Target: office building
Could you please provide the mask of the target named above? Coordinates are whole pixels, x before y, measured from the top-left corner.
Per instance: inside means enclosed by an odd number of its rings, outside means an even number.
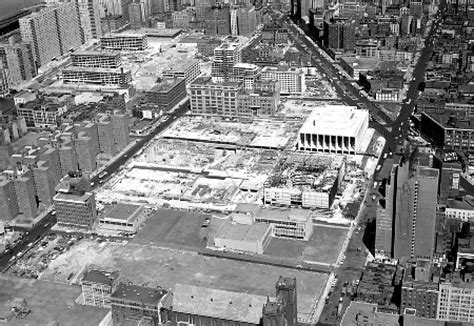
[[[62,76],[64,83],[81,83],[103,85],[127,85],[132,82],[131,71],[123,68],[112,69],[106,68],[78,67],[70,66],[62,70]]]
[[[25,81],[29,81],[36,76],[37,72],[34,60],[33,52],[30,44],[22,43],[24,42],[15,43],[14,39],[10,38],[8,43],[0,43],[0,61],[6,74],[6,83],[9,89],[20,84]]]
[[[296,239],[306,241],[310,239],[313,230],[312,219],[308,210],[295,208],[291,209],[269,208],[260,208],[255,212],[254,219],[255,223],[267,223],[273,225],[272,232],[273,237]],[[235,212],[240,212],[238,206]]]
[[[234,35],[250,36],[255,32],[257,25],[257,15],[254,6],[241,8],[231,9],[230,13],[231,27],[231,34]]]
[[[315,109],[305,121],[299,132],[298,142],[297,146],[299,150],[324,152],[330,153],[349,154],[355,155],[366,150],[363,147],[365,136],[367,132],[369,119],[369,114],[367,110],[360,110],[355,107],[340,105],[327,105],[327,106]]]
[[[89,180],[81,174],[76,172],[72,172],[65,176],[58,187],[58,191],[53,200],[54,206],[56,211],[57,225],[61,227],[86,231],[91,231],[97,219],[97,215],[95,199],[95,195],[90,190]]]
[[[139,322],[146,325],[155,326],[162,325],[167,321],[166,317],[165,310],[171,310],[171,305],[172,297],[170,293],[160,288],[149,288],[140,286],[120,284],[111,296],[111,304],[112,320],[114,325],[122,325],[128,323]]]
[[[263,79],[267,79],[277,81],[280,83],[280,92],[283,94],[301,94],[305,92],[306,88],[306,80],[304,71],[302,69],[283,65],[279,65],[278,67],[263,67],[261,75]]]
[[[111,272],[90,268],[88,268],[85,273],[81,281],[82,303],[85,305],[107,308],[111,308],[111,294],[116,291],[121,279],[118,271]]]
[[[237,42],[233,42],[231,43],[224,43],[220,45],[214,49],[214,59],[212,63],[212,67],[211,74],[214,79],[221,81],[227,81],[231,72],[233,67],[238,63],[241,62],[241,45]]]
[[[390,175],[385,186],[386,199],[384,207],[377,206],[375,244],[375,257],[378,259],[389,259],[392,257],[393,249],[393,215],[395,202],[396,178],[397,167],[395,164],[390,171]]]
[[[11,220],[16,217],[19,213],[19,208],[17,200],[15,186],[14,181],[0,176],[0,210],[2,213],[1,221],[7,221]]]
[[[48,62],[65,54],[70,50],[79,46],[83,43],[83,39],[81,31],[78,7],[75,3],[71,2],[69,3],[61,3],[55,6],[48,7],[24,17],[19,20],[22,41],[31,45],[37,67],[41,66]]]
[[[222,35],[222,36],[231,34],[230,13],[230,7],[227,5],[220,5],[218,6],[214,6],[205,13],[205,17],[204,24],[205,34],[210,35]]]
[[[167,69],[163,70],[162,74],[163,78],[169,78],[173,79],[175,78],[184,79],[186,86],[196,79],[201,73],[199,60],[193,59],[188,59],[190,60],[185,60],[178,62],[176,66],[170,67]]]
[[[93,51],[80,51],[72,53],[70,56],[72,61],[72,65],[76,67],[83,67],[102,68],[115,69],[121,67],[121,60],[119,52],[105,51],[101,52]]]
[[[159,84],[155,86],[146,93],[147,102],[151,104],[157,105],[159,109],[163,110],[165,112],[169,111],[187,97],[185,79],[178,79],[174,78],[172,79],[165,79]]]
[[[99,10],[99,14],[100,18],[103,18],[107,16],[116,15],[121,15],[123,14],[122,9],[122,4],[123,0],[98,0]]]
[[[88,42],[92,39],[98,39],[102,34],[101,28],[100,13],[100,9],[99,0],[76,0],[78,5],[80,19],[84,42]]]
[[[145,35],[129,34],[122,33],[120,34],[108,34],[101,36],[100,41],[101,49],[107,50],[126,51],[144,51],[147,47],[147,39]]]
[[[339,51],[353,52],[355,48],[355,27],[353,23],[349,21],[342,19],[338,19],[336,20],[328,21],[324,21],[324,44],[325,46],[334,50]]]
[[[235,116],[238,114],[238,94],[243,88],[243,83],[234,82],[214,83],[210,77],[199,77],[189,85],[189,89],[191,98],[191,110],[193,114],[210,115]]]
[[[410,177],[408,164],[399,167],[396,190],[397,194],[395,212],[396,214],[394,223],[395,227],[394,240],[394,258],[398,259],[404,257],[420,259],[432,259],[435,242],[436,208],[437,198],[438,180],[439,170],[422,166],[418,167],[415,175]]]

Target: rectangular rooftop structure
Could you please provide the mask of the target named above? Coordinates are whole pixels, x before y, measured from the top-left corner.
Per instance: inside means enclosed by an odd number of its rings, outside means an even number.
[[[267,300],[266,296],[221,290],[188,285],[176,284],[174,291],[172,316],[171,320],[178,322],[178,315],[187,315],[193,317],[204,316],[209,318],[223,320],[236,323],[244,323],[248,325],[259,325],[262,315],[263,307]]]
[[[126,204],[118,203],[120,204],[115,204],[108,208],[106,210],[99,218],[99,225],[100,229],[122,233],[131,234],[137,232],[139,226],[144,222],[147,217],[146,212],[144,207],[140,205]]]
[[[327,105],[323,107],[316,108],[306,120],[299,132],[298,143],[298,149],[301,150],[343,154],[359,154],[362,150],[361,146],[368,128],[369,116],[369,112],[355,107],[343,105]]]

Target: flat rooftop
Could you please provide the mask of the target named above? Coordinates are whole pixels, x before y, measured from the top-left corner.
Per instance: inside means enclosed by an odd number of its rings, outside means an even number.
[[[152,288],[133,285],[120,284],[116,290],[110,297],[113,298],[124,300],[132,302],[138,302],[143,303],[149,305],[157,306],[163,297],[168,292],[160,288]]]
[[[268,234],[271,225],[264,223],[246,224],[234,223],[229,217],[215,236],[217,238],[241,241],[259,241],[263,239],[266,234]]]
[[[114,204],[106,210],[101,218],[119,219],[122,220],[130,221],[137,217],[137,216],[144,208],[139,205],[129,204],[117,203],[119,204]]]
[[[114,73],[118,74],[123,73],[130,73],[132,72],[128,69],[120,68],[105,68],[85,67],[69,66],[65,68],[64,67],[63,71],[82,72],[89,72],[94,73],[98,72],[107,73]]]
[[[260,207],[255,214],[255,218],[262,218],[270,220],[279,221],[307,222],[311,218],[309,210],[297,208],[274,208]]]
[[[120,53],[118,52],[112,51],[98,50],[100,51],[85,50],[83,51],[77,51],[73,53],[71,53],[71,57],[78,56],[92,56],[111,57],[116,57],[120,56]]]
[[[336,105],[325,105],[327,106],[315,108],[304,123],[299,132],[302,133],[337,136],[354,137],[357,135],[364,122],[368,121],[369,114],[367,110],[358,109],[356,106]]]
[[[104,284],[110,286],[112,286],[113,282],[119,277],[118,272],[115,271],[113,272],[104,271],[102,270],[93,269],[87,272],[86,272],[82,280],[83,282],[92,283]]]
[[[173,310],[179,312],[195,315],[205,316],[238,322],[254,324],[259,324],[261,319],[263,307],[267,300],[266,296],[214,289],[190,285],[176,284],[173,293]]]
[[[377,67],[376,66],[380,64],[380,59],[375,57],[361,58],[351,57],[341,56],[340,59],[349,65],[356,69],[361,70],[372,70]]]
[[[89,198],[94,196],[94,194],[89,192],[85,192],[85,193],[81,195],[79,194],[63,193],[59,192],[54,196],[53,200],[67,201],[72,202],[78,202],[82,203],[88,200],[89,200]]]

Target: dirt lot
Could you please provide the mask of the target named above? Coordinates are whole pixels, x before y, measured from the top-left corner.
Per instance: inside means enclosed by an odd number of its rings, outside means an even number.
[[[43,279],[65,281],[71,273],[78,273],[87,264],[96,264],[103,268],[121,270],[124,281],[131,281],[138,285],[159,286],[170,289],[177,283],[196,285],[227,290],[273,296],[275,295],[275,283],[280,275],[297,278],[298,284],[298,310],[300,318],[307,318],[310,313],[315,300],[320,297],[328,276],[324,274],[230,260],[219,258],[205,257],[192,252],[133,244],[103,243],[99,244],[95,241],[89,240],[83,240],[51,263],[49,267],[39,278]]]
[[[7,325],[47,325],[55,320],[60,325],[83,326],[98,325],[108,312],[108,309],[80,305],[74,304],[74,300],[78,297],[81,291],[80,287],[46,281],[28,280],[12,276],[0,275],[0,308],[2,312],[9,308],[8,302],[17,297],[26,299],[28,305],[32,311],[23,319],[19,319],[13,318]]]
[[[339,227],[321,226],[314,226],[313,234],[308,242],[275,238],[272,239],[265,251],[265,254],[272,256],[291,258],[295,258],[302,261],[310,261],[329,264],[335,263],[341,249],[344,238],[346,236],[348,229]]]

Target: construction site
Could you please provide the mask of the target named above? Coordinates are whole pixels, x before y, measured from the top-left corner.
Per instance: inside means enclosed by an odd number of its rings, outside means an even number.
[[[264,202],[267,204],[281,206],[300,206],[304,208],[322,208],[329,209],[334,201],[339,187],[346,171],[345,156],[339,155],[316,154],[297,152],[280,158],[270,177],[266,181],[264,185]]]

